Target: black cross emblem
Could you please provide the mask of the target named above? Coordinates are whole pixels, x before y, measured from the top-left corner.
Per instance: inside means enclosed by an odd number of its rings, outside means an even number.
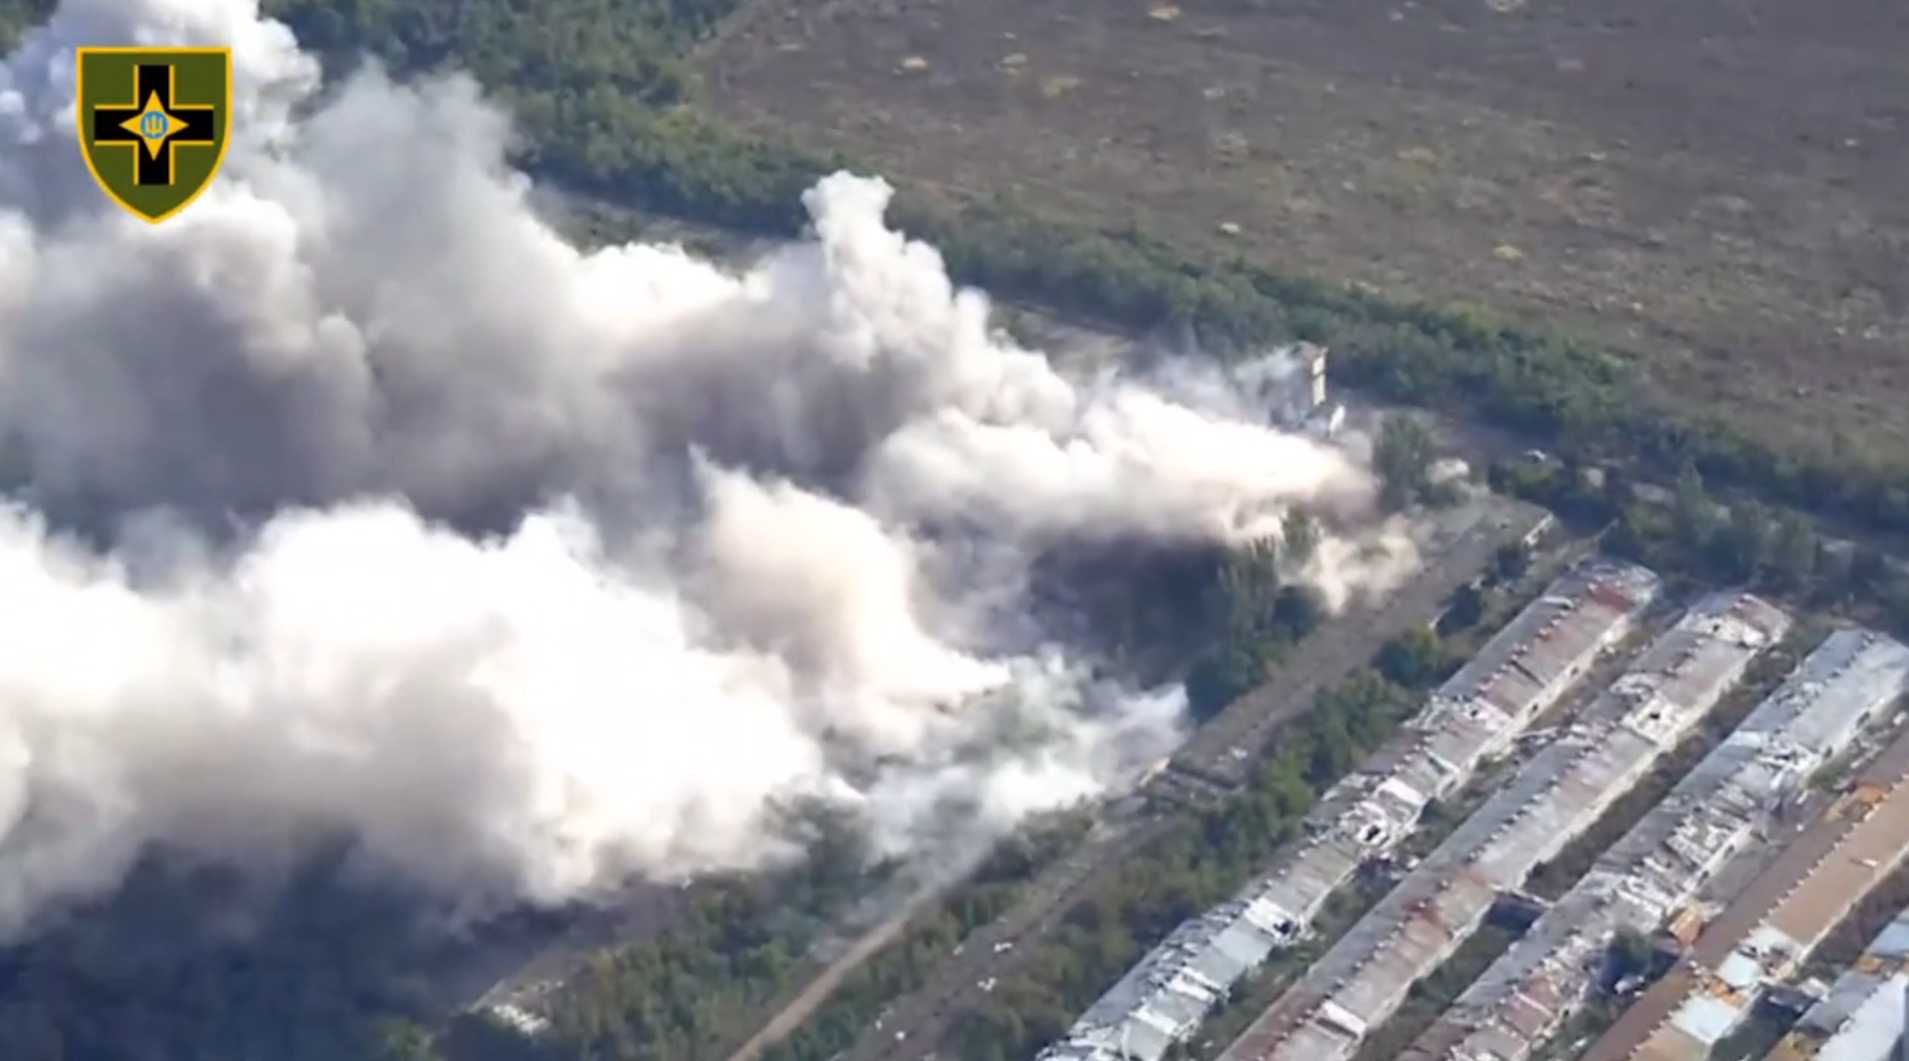
[[[182,105],[174,102],[175,68],[169,64],[141,64],[136,67],[135,98],[130,105],[96,107],[92,115],[92,136],[97,145],[122,144],[136,148],[135,183],[139,186],[168,186],[173,183],[174,149],[178,146],[216,146],[213,105]]]

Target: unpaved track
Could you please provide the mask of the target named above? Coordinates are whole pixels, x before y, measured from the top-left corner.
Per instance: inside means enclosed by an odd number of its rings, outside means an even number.
[[[841,955],[832,961],[775,1014],[762,1028],[729,1057],[728,1061],[755,1061],[761,1052],[790,1034],[831,996],[844,979],[900,934],[912,916],[939,895],[938,889],[928,889],[917,893],[906,902],[902,910],[858,939]]]

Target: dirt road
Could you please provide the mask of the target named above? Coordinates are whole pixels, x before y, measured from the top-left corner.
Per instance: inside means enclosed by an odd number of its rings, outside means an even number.
[[[781,1007],[765,1025],[729,1057],[728,1061],[754,1061],[765,1049],[789,1035],[833,994],[843,980],[900,934],[913,914],[933,900],[940,892],[931,888],[918,893],[905,903],[903,909],[858,939],[843,953],[833,960],[791,999]]]

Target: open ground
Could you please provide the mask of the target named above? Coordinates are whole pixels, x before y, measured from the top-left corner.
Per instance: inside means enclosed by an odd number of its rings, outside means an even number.
[[[1818,442],[1833,428],[1865,443],[1901,444],[1909,425],[1909,181],[1909,7],[1898,0],[1716,0],[1699,4],[1620,0],[1133,0],[758,0],[727,25],[702,58],[716,107],[751,127],[797,133],[950,196],[1009,194],[1037,207],[1114,227],[1131,224],[1187,245],[1410,296],[1473,303],[1603,340],[1640,357],[1667,393]]]

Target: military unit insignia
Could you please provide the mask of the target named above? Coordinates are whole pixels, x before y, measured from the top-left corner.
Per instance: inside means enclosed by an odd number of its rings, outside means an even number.
[[[229,137],[232,61],[230,48],[80,47],[77,51],[78,137],[89,168],[104,192],[127,211],[154,224],[180,213],[210,186],[224,159]]]

